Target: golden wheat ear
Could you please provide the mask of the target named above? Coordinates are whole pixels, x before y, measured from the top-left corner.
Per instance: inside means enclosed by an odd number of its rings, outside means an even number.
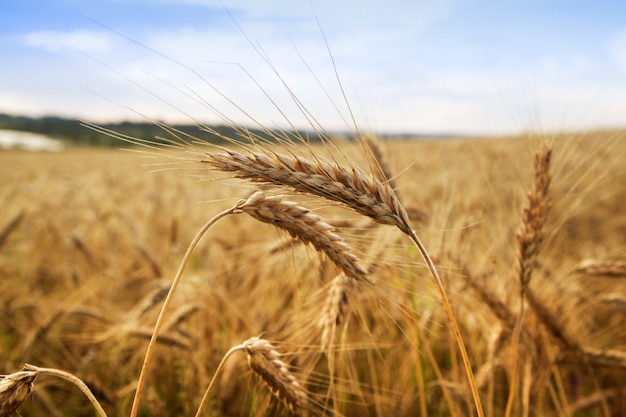
[[[335,339],[335,331],[338,325],[342,323],[347,312],[349,300],[349,293],[354,287],[354,283],[348,279],[343,272],[334,278],[329,289],[318,325],[322,330],[320,347],[322,351],[328,351],[334,343]]]
[[[304,207],[293,202],[284,200],[282,196],[271,196],[259,191],[251,195],[248,199],[239,201],[235,206],[237,211],[241,211],[262,222],[270,224],[286,231],[292,236],[307,244],[311,244],[317,251],[323,253],[339,268],[349,277],[358,281],[373,283],[365,267],[349,245],[338,235],[334,232],[334,228]]]
[[[33,383],[37,376],[37,372],[23,370],[7,375],[0,376],[0,417],[11,417],[19,408],[24,402],[32,391]]]
[[[267,384],[271,392],[287,406],[293,413],[298,414],[306,413],[309,408],[309,401],[308,396],[305,391],[296,378],[289,370],[286,364],[280,359],[281,355],[277,351],[271,343],[264,339],[254,337],[242,343],[242,349],[246,352],[249,367]]]
[[[255,182],[267,183],[314,195],[340,203],[382,224],[395,225],[407,234],[411,233],[408,215],[391,187],[355,167],[346,168],[334,162],[318,158],[310,160],[301,156],[276,153],[268,154],[257,152],[242,153],[226,149],[224,152],[207,152],[201,162],[218,171],[234,173],[235,177],[249,180]]]
[[[590,258],[584,260],[574,267],[573,272],[579,273],[592,276],[602,276],[618,278],[626,277],[626,259],[596,259]]]
[[[204,394],[197,411],[195,417],[200,417],[205,403],[220,371],[229,357],[237,351],[242,350],[247,354],[248,366],[266,383],[272,394],[291,410],[294,415],[307,415],[311,408],[309,398],[305,390],[284,362],[280,359],[281,355],[269,341],[257,337],[253,337],[233,347],[224,355],[209,384]]]

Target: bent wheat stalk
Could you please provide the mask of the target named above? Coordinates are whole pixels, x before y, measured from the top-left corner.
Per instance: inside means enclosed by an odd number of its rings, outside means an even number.
[[[307,193],[340,203],[382,224],[395,225],[412,240],[420,252],[427,265],[435,283],[459,349],[478,415],[482,417],[484,414],[468,354],[457,322],[444,286],[433,261],[425,247],[411,228],[409,218],[405,209],[389,184],[381,181],[355,167],[346,168],[334,162],[317,157],[313,161],[294,154],[289,155],[273,152],[269,154],[250,151],[244,153],[224,149],[223,152],[207,152],[200,161],[219,171],[233,173],[235,177],[258,183],[265,183],[292,189],[297,192]]]
[[[139,378],[131,412],[131,417],[136,417],[147,371],[159,333],[163,325],[166,311],[169,306],[175,290],[181,279],[182,275],[192,253],[201,239],[211,226],[221,219],[229,215],[245,212],[260,221],[271,224],[286,231],[306,244],[311,243],[317,250],[326,254],[330,260],[348,276],[354,279],[371,283],[367,270],[346,242],[334,232],[332,226],[322,221],[320,217],[313,214],[307,209],[293,202],[285,201],[279,196],[269,196],[262,192],[256,192],[248,198],[240,200],[232,207],[217,215],[204,225],[191,242],[183,258],[164,301],[147,348]]]
[[[28,364],[24,364],[23,370],[29,372],[33,372],[37,375],[48,375],[57,377],[73,383],[88,399],[94,407],[100,417],[108,417],[101,405],[88,387],[81,379],[70,373],[62,370],[49,368],[43,368]]]
[[[202,238],[211,226],[221,219],[233,213],[236,208],[233,207],[218,214],[206,223],[195,236],[189,245],[177,271],[163,304],[155,325],[145,354],[136,389],[131,410],[130,417],[136,417],[139,409],[139,404],[141,397],[149,364],[150,364],[157,339],[165,318],[165,313],[171,302],[175,290],[181,279],[185,268],[193,252]]]

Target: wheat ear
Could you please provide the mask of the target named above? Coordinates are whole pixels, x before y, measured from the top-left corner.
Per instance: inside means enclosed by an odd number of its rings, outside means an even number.
[[[22,370],[8,375],[0,375],[0,417],[11,417],[19,408],[24,402],[32,390],[32,385],[37,376],[37,373],[33,371]]]
[[[319,158],[312,160],[296,155],[289,155],[278,153],[267,154],[256,152],[241,153],[231,150],[224,150],[224,152],[208,152],[201,161],[218,170],[225,172],[233,172],[238,178],[290,187],[296,191],[309,193],[344,204],[379,223],[395,225],[406,233],[410,233],[409,219],[407,214],[391,187],[356,168],[349,170],[333,162]]]
[[[348,293],[354,284],[342,273],[336,276],[332,281],[325,302],[321,317],[318,322],[318,326],[322,329],[321,340],[321,350],[325,351],[331,347],[334,343],[335,331],[338,325],[341,324],[346,314],[348,302]]]
[[[243,343],[243,349],[247,354],[247,359],[249,367],[264,380],[274,395],[281,400],[295,413],[302,411],[306,411],[309,407],[309,401],[306,393],[295,377],[288,369],[285,363],[280,359],[280,355],[275,349],[271,343],[264,339],[254,337]]]
[[[248,365],[268,386],[273,395],[281,401],[295,414],[306,413],[310,408],[308,395],[297,379],[289,370],[287,366],[280,358],[281,356],[269,341],[257,337],[253,337],[236,346],[232,347],[223,357],[216,371],[203,396],[195,417],[200,417],[202,409],[208,397],[210,391],[219,373],[227,359],[236,351],[243,350],[247,355]]]
[[[292,236],[307,244],[313,245],[316,250],[323,253],[349,277],[359,281],[373,283],[366,269],[348,244],[338,235],[333,232],[334,228],[321,220],[319,216],[315,215],[305,208],[293,202],[284,200],[281,196],[271,196],[259,191],[244,200],[240,200],[235,206],[237,211],[245,212],[259,221],[271,224],[286,231]]]
[[[595,276],[603,276],[619,278],[620,277],[626,277],[626,260],[610,259],[586,259],[579,263],[572,271],[575,272]]]
[[[414,242],[426,263],[432,276],[456,340],[463,362],[477,412],[480,417],[484,416],[483,410],[468,354],[455,316],[444,286],[433,261],[424,245],[410,226],[409,218],[405,209],[389,184],[378,180],[355,167],[348,169],[333,162],[319,158],[312,161],[297,155],[288,155],[277,153],[266,154],[251,151],[245,154],[231,150],[225,150],[221,152],[208,152],[200,161],[217,170],[234,173],[235,177],[255,182],[268,183],[315,195],[343,204],[381,224],[395,225]]]

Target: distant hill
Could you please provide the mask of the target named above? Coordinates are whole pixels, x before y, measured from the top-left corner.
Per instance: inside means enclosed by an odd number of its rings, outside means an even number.
[[[62,141],[69,146],[82,146],[115,147],[130,145],[120,140],[95,131],[82,125],[79,120],[56,117],[45,117],[37,118],[0,114],[0,129],[29,132],[43,134]],[[159,141],[158,137],[172,137],[163,128],[152,122],[120,122],[120,123],[98,124],[102,128],[135,138],[155,141]],[[211,133],[194,124],[184,125],[167,125],[173,131],[181,132],[181,136],[189,135],[213,143],[224,143],[223,136],[235,139],[242,136],[234,127],[223,125],[209,126],[210,130],[217,133]],[[272,135],[257,129],[249,129],[249,132],[261,137],[271,140]],[[306,132],[298,132],[304,137],[310,137],[313,142],[317,137]]]
[[[63,141],[67,146],[106,147],[113,147],[130,146],[130,144],[95,131],[84,126],[76,119],[68,119],[52,116],[37,118],[4,114],[0,113],[0,129],[29,132],[41,134]],[[120,123],[98,124],[102,128],[135,138],[154,141],[158,141],[157,137],[172,137],[163,128],[152,122],[120,122]],[[189,135],[211,143],[225,143],[223,137],[234,139],[241,138],[241,132],[231,126],[223,125],[215,125],[207,126],[215,133],[211,133],[193,124],[167,125],[173,130],[180,132],[182,136]],[[297,136],[306,138],[312,142],[320,140],[316,133],[304,131],[278,132],[270,133],[257,129],[248,129],[249,132],[255,135],[272,141],[275,135],[279,135],[284,138]],[[399,135],[395,134],[392,138],[437,138],[442,139],[460,136],[443,134],[439,135],[423,135],[413,134]],[[341,131],[338,135],[349,140],[352,139],[352,135]]]

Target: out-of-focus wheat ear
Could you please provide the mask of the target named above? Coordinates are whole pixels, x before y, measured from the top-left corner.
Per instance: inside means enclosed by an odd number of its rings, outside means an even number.
[[[626,295],[621,293],[609,293],[600,298],[600,303],[607,303],[612,305],[618,310],[622,312],[626,313]]]
[[[610,368],[626,369],[626,352],[618,350],[603,350],[591,348],[583,348],[583,357],[586,362],[595,366],[600,366]]]
[[[259,191],[244,200],[240,200],[235,206],[237,211],[245,212],[259,221],[271,224],[286,231],[292,236],[302,241],[306,244],[311,244],[317,251],[322,252],[339,268],[349,277],[356,280],[373,283],[366,268],[348,244],[338,235],[334,232],[334,228],[321,220],[319,216],[315,215],[305,208],[293,202],[284,200],[282,196],[271,196]]]
[[[354,282],[349,279],[344,273],[340,273],[332,281],[329,289],[318,325],[322,330],[320,347],[322,351],[328,350],[334,343],[336,329],[343,321],[347,311],[349,299],[349,292],[354,286]]]
[[[32,390],[33,383],[37,376],[37,372],[23,370],[7,375],[0,375],[0,417],[11,417],[25,401]]]
[[[23,220],[25,216],[23,211],[22,211],[9,221],[0,231],[0,249],[2,249],[8,238],[14,230],[16,230],[19,225]]]
[[[586,259],[574,267],[573,272],[594,276],[603,276],[619,278],[626,277],[626,260],[612,259]]]
[[[517,235],[519,246],[518,259],[519,277],[522,288],[525,289],[529,284],[539,250],[544,238],[544,224],[551,205],[548,196],[549,189],[551,178],[549,171],[552,151],[544,141],[535,154],[535,170],[534,187],[527,195],[528,200],[526,205],[523,210],[523,219],[521,231]]]
[[[280,355],[271,343],[264,339],[254,337],[242,343],[243,349],[246,353],[249,367],[267,384],[274,396],[281,400],[294,414],[306,414],[310,407],[308,396],[296,377],[291,373],[284,362],[280,359]]]

